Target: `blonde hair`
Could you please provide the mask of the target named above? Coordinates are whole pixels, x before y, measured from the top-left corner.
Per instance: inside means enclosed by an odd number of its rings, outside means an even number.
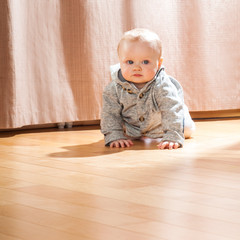
[[[159,57],[163,56],[162,55],[162,44],[158,35],[154,32],[150,30],[142,28],[137,28],[133,29],[124,33],[124,34],[119,42],[117,50],[119,54],[119,49],[122,42],[126,40],[133,41],[140,41],[150,43],[153,49],[159,51]]]

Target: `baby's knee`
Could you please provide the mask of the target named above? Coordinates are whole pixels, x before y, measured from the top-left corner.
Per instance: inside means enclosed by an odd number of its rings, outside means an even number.
[[[185,123],[184,130],[184,135],[185,139],[187,139],[191,137],[195,130],[196,129],[195,124],[192,120],[190,123],[189,121],[186,125]]]

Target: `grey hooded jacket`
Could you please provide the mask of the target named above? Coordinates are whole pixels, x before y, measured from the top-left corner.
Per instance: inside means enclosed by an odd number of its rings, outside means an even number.
[[[120,65],[119,64],[112,66],[111,73],[112,81],[105,87],[103,94],[103,107],[101,117],[101,131],[104,135],[105,139],[105,144],[108,145],[113,141],[121,139],[128,139],[128,137],[138,138],[142,136],[153,138],[162,138],[162,141],[170,141],[177,142],[182,146],[184,141],[183,128],[184,115],[183,108],[184,100],[182,87],[176,80],[165,73],[164,68],[161,68],[153,79],[149,82],[141,89],[137,89],[135,85],[125,80],[121,74]]]

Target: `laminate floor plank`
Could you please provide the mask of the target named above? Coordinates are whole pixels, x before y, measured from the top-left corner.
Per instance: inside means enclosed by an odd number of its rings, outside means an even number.
[[[208,240],[216,239],[219,240],[235,240],[239,239],[239,234],[232,237],[228,235],[227,236],[223,236],[218,234],[214,234],[205,232],[188,229],[182,227],[156,222],[145,222],[147,223],[126,226],[124,229],[133,230],[137,230],[142,233],[145,234],[147,233],[152,235],[158,237],[171,240],[178,239],[186,239],[203,240],[201,239]]]
[[[0,232],[8,236],[19,236],[24,240],[32,240],[33,238],[37,240],[49,239],[58,240],[95,240],[108,239],[109,235],[113,239],[126,240],[124,239],[143,240],[158,240],[156,239],[164,240],[164,239],[145,234],[113,227],[109,227],[102,224],[98,224],[90,222],[84,221],[82,222],[78,219],[69,222],[69,218],[65,219],[59,219],[59,216],[53,216],[53,222],[47,221],[48,217],[51,218],[51,216],[49,215],[42,219],[42,223],[37,223],[33,220],[35,216],[32,216],[32,220],[30,222],[17,219],[3,216],[0,216]],[[37,215],[38,222],[42,216]],[[49,222],[50,226],[46,224]],[[58,222],[58,225],[55,223]],[[64,216],[61,217],[64,218]],[[68,220],[68,222],[65,221]]]
[[[69,233],[62,231],[55,230],[55,229],[50,227],[38,225],[39,224],[34,224],[7,217],[1,216],[0,217],[0,233],[9,237],[15,238],[18,237],[23,240],[41,240],[45,239],[58,240],[80,240],[78,239],[94,240],[88,238],[84,235],[73,235]]]
[[[5,240],[23,240],[17,237],[14,237],[0,233],[0,239]]]

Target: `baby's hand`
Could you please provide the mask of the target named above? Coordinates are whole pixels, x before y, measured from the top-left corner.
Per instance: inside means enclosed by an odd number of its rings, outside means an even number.
[[[127,139],[121,139],[111,142],[110,146],[111,148],[115,147],[117,148],[121,147],[122,148],[129,147],[133,145],[133,142],[131,140]]]
[[[157,145],[159,149],[170,149],[168,150],[176,149],[180,147],[180,144],[175,142],[165,141],[163,142],[161,142],[161,143]]]

